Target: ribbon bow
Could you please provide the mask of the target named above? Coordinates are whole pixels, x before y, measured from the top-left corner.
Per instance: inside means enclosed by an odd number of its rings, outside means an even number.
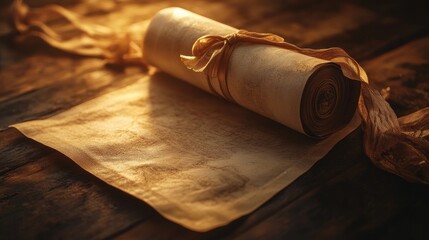
[[[243,30],[238,31],[225,36],[209,35],[204,36],[197,39],[193,46],[192,51],[193,56],[188,56],[180,55],[181,59],[187,68],[194,70],[196,72],[205,72],[208,77],[208,84],[212,92],[221,96],[233,102],[234,100],[228,89],[227,78],[227,71],[229,63],[229,59],[235,47],[239,45],[248,44],[264,44],[275,45],[280,43],[284,43],[284,39],[276,35],[265,33],[250,32]],[[212,83],[212,79],[217,79],[220,86],[221,94],[216,91]]]
[[[250,32],[243,30],[238,31],[224,36],[210,35],[206,35],[197,39],[192,48],[192,56],[180,55],[182,61],[188,68],[193,70],[196,72],[202,72],[207,69],[210,63],[217,57],[222,55],[227,49],[232,47],[238,43],[270,44],[275,44],[284,42],[284,39],[282,37],[275,35],[266,33],[262,33]]]

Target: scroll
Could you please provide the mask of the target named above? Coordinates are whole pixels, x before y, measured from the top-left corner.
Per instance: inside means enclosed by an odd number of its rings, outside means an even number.
[[[428,141],[424,138],[429,135],[428,108],[399,119],[377,91],[370,87],[364,70],[342,50],[337,48],[317,50],[299,48],[272,34],[254,33],[236,29],[178,8],[165,9],[156,14],[145,32],[142,48],[126,34],[96,33],[93,28],[74,17],[64,9],[48,8],[63,15],[91,41],[82,42],[75,39],[71,42],[53,37],[54,31],[38,19],[31,19],[27,9],[20,11],[22,4],[17,0],[15,19],[16,27],[23,35],[28,34],[39,37],[55,47],[82,55],[104,57],[125,65],[129,59],[134,63],[142,60],[169,74],[156,73],[148,75],[131,85],[84,103],[47,119],[26,122],[12,125],[25,135],[65,154],[87,171],[108,183],[146,202],[168,219],[196,231],[207,231],[226,224],[253,211],[308,170],[337,143],[362,123],[365,136],[363,145],[366,153],[376,165],[411,181],[429,183]],[[197,89],[199,88],[223,98],[214,97]],[[186,81],[197,88],[181,82],[171,76]],[[31,25],[37,26],[39,30],[31,30]],[[143,58],[135,55],[143,51]]]
[[[216,35],[221,36],[235,33],[239,30],[179,8],[169,8],[159,12],[151,22],[145,36],[144,47],[144,58],[150,64],[164,71],[197,87],[230,100],[264,116],[281,123],[290,128],[313,137],[320,138],[325,137],[343,128],[354,115],[360,93],[360,83],[346,78],[343,74],[340,67],[332,62],[309,56],[286,49],[261,43],[240,45],[231,52],[227,66],[228,71],[220,74],[228,76],[220,76],[216,73],[189,71],[184,64],[188,59],[178,56],[183,55],[192,55],[191,49],[194,42],[199,38],[206,35]]]

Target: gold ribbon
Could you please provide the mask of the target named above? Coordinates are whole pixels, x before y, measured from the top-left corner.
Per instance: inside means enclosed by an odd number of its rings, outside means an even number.
[[[313,57],[333,62],[340,66],[344,76],[361,82],[361,94],[358,106],[359,113],[363,121],[364,139],[364,149],[366,154],[376,166],[413,182],[420,182],[429,184],[429,107],[398,119],[394,112],[378,91],[371,87],[366,74],[362,67],[341,48],[318,49],[300,48],[292,44],[285,42],[283,38],[269,33],[257,33],[241,30],[225,36],[207,35],[197,39],[192,48],[192,56],[179,56],[186,67],[197,72],[204,72],[208,77],[208,82],[212,91],[231,101],[235,101],[228,89],[227,79],[229,60],[235,47],[245,44],[262,44],[275,46],[293,51]],[[212,79],[218,79],[221,93],[216,92],[212,83]]]

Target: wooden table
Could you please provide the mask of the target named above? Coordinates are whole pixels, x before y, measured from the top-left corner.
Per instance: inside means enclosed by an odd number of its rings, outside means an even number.
[[[55,50],[34,39],[16,42],[16,36],[4,22],[8,2],[1,2],[0,7],[1,24],[0,31],[0,130],[0,176],[0,239],[62,238],[71,239],[127,238],[150,239],[347,239],[363,238],[428,239],[429,209],[429,186],[408,183],[400,178],[377,169],[362,152],[362,132],[358,129],[341,142],[310,170],[254,212],[218,229],[205,233],[192,232],[165,219],[143,202],[106,184],[83,170],[72,161],[58,152],[26,138],[16,130],[7,128],[11,124],[33,119],[42,119],[66,110],[85,101],[130,84],[147,73],[137,67],[121,69],[107,68],[102,59],[78,57]],[[275,33],[300,46],[319,48],[335,46],[342,47],[362,63],[374,85],[382,91],[399,116],[429,106],[429,38],[427,10],[423,5],[406,1],[395,3],[388,1],[374,3],[370,1],[254,1],[229,0],[220,2],[210,1],[143,1],[137,4],[130,1],[92,1],[82,2],[63,0],[62,5],[87,16],[87,20],[114,26],[146,19],[158,10],[168,6],[180,6],[233,26],[254,31]],[[51,0],[30,1],[31,6],[42,6]]]

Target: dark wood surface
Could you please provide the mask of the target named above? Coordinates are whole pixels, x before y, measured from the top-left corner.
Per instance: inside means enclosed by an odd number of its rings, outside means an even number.
[[[83,170],[62,154],[26,138],[16,130],[7,127],[11,124],[33,119],[42,119],[58,113],[83,102],[132,83],[145,74],[144,69],[136,67],[121,69],[106,67],[101,59],[77,57],[54,50],[37,40],[16,41],[16,36],[6,24],[8,1],[0,3],[0,170],[0,239],[96,239],[105,238],[128,239],[372,239],[429,239],[429,186],[409,183],[396,176],[377,169],[362,152],[362,132],[358,129],[338,144],[310,170],[254,212],[218,229],[205,233],[192,232],[163,218],[151,207],[127,194],[106,184]],[[64,0],[61,4],[86,16],[89,20],[111,25],[146,19],[158,10],[168,6],[180,6],[235,27],[262,32],[273,32],[298,45],[318,48],[336,46],[344,48],[363,65],[374,85],[382,91],[399,116],[429,106],[429,39],[428,18],[424,4],[410,1],[395,2],[389,1],[255,1],[230,0],[226,1],[141,1],[136,4],[131,1],[90,1],[82,2]],[[52,0],[28,1],[33,6],[43,6]]]

